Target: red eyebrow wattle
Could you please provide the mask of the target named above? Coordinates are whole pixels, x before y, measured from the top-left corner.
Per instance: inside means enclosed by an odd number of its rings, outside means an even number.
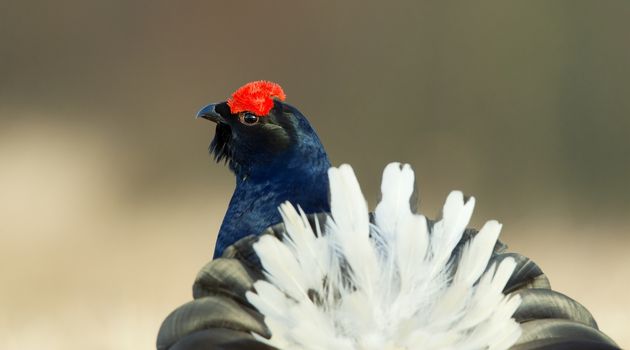
[[[273,100],[276,99],[283,101],[287,98],[281,86],[275,83],[261,80],[248,83],[236,90],[227,102],[232,114],[243,112],[250,112],[258,116],[266,116],[272,108],[274,104]]]

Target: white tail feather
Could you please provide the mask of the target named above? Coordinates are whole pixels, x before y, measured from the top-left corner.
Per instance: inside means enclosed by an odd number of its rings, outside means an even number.
[[[331,219],[327,220],[324,235],[320,234],[318,222],[314,233],[303,212],[286,203],[280,209],[286,228],[286,236],[282,242],[272,236],[264,236],[253,246],[262,261],[267,280],[255,282],[256,293],[248,292],[246,297],[263,315],[273,335],[271,339],[259,339],[281,349],[504,349],[514,344],[520,334],[520,327],[511,317],[521,301],[517,298],[507,298],[502,291],[515,267],[514,259],[505,259],[497,266],[487,266],[501,228],[498,222],[490,221],[464,246],[459,260],[453,261],[453,251],[461,239],[474,209],[474,197],[465,202],[462,192],[450,193],[443,208],[443,218],[429,231],[425,216],[412,213],[409,203],[413,190],[414,176],[410,166],[393,163],[386,167],[381,188],[382,198],[374,213],[374,226],[370,225],[367,205],[351,167],[347,165],[329,169],[331,192]]]

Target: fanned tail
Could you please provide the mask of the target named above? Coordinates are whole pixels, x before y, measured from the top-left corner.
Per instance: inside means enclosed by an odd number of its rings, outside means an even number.
[[[474,208],[474,197],[465,201],[462,192],[451,192],[444,206],[442,219],[429,228],[425,217],[412,212],[409,202],[414,190],[414,176],[410,166],[393,163],[385,168],[381,187],[382,199],[374,213],[374,223],[370,223],[367,205],[351,167],[344,165],[329,170],[331,193],[331,215],[322,232],[314,231],[303,212],[286,203],[280,207],[287,233],[282,242],[269,234],[253,246],[265,270],[266,281],[255,282],[256,293],[248,292],[246,297],[265,317],[265,321],[272,333],[271,339],[263,341],[282,349],[478,349],[504,349],[514,344],[520,334],[519,325],[511,318],[520,303],[519,297],[508,298],[501,294],[516,265],[514,259],[505,258],[496,265],[488,266],[501,226],[497,221],[490,221],[463,246],[460,255],[454,257],[454,250],[461,240]]]

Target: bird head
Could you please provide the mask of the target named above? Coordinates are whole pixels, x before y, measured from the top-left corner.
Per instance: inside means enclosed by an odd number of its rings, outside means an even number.
[[[208,105],[202,108],[197,114],[197,118],[203,118],[217,123],[215,136],[210,145],[210,151],[218,162],[225,161],[237,175],[246,177],[268,171],[282,165],[291,166],[290,158],[302,159],[307,162],[310,157],[314,159],[321,157],[327,161],[326,155],[316,134],[304,116],[294,107],[284,102],[286,96],[283,90],[278,84],[267,81],[255,81],[246,84],[235,91],[227,101]]]

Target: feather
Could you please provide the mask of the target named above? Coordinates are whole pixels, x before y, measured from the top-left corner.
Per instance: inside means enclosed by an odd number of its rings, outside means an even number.
[[[527,322],[522,325],[523,331],[523,335],[517,342],[513,348],[517,350],[542,349],[587,349],[591,350],[604,349],[620,349],[613,340],[595,328],[589,327],[581,323],[563,319],[541,319]]]
[[[264,325],[252,311],[244,308],[240,304],[226,296],[220,296],[216,296],[199,298],[181,306],[168,315],[163,324],[160,330],[157,341],[158,349],[167,349],[183,336],[199,329],[218,327],[222,326],[228,328],[238,331],[250,331],[268,336],[269,332]]]
[[[246,301],[243,297],[246,291],[253,287],[254,279],[251,272],[247,269],[237,259],[217,259],[205,265],[197,275],[193,288],[193,297],[196,299],[221,293],[229,296],[241,302]]]
[[[272,235],[263,236],[254,246],[263,267],[266,281],[254,282],[255,292],[248,292],[246,298],[263,315],[272,335],[270,339],[254,335],[262,342],[281,349],[438,349],[447,348],[470,349],[504,349],[510,347],[521,335],[519,326],[512,317],[520,303],[520,296],[506,297],[502,292],[516,266],[514,258],[506,257],[488,267],[501,227],[497,221],[490,221],[460,249],[456,250],[472,214],[474,198],[465,201],[462,192],[453,192],[447,197],[441,220],[429,228],[426,218],[411,211],[410,200],[414,191],[414,176],[410,166],[393,163],[385,168],[381,187],[382,195],[374,213],[374,224],[371,226],[367,205],[351,167],[344,165],[329,170],[331,213],[321,233],[318,220],[312,226],[303,212],[285,203],[280,208],[286,231],[282,241]]]
[[[520,322],[525,322],[537,319],[544,319],[548,318],[561,319],[565,319],[584,324],[593,328],[597,328],[597,324],[588,310],[578,302],[563,294],[555,291],[542,289],[524,289],[515,293],[521,297],[522,302],[518,309],[514,315],[515,319]]]
[[[353,280],[364,288],[360,294],[366,298],[365,302],[372,301],[375,297],[375,278],[378,273],[378,264],[376,251],[370,240],[370,225],[367,204],[362,194],[357,180],[352,169],[349,165],[343,165],[338,168],[329,168],[329,178],[331,194],[331,215],[333,220],[329,220],[329,230],[335,233],[327,235],[337,254],[342,254],[345,262],[351,268],[349,272]],[[333,281],[339,281],[344,280],[341,276],[334,276]]]

